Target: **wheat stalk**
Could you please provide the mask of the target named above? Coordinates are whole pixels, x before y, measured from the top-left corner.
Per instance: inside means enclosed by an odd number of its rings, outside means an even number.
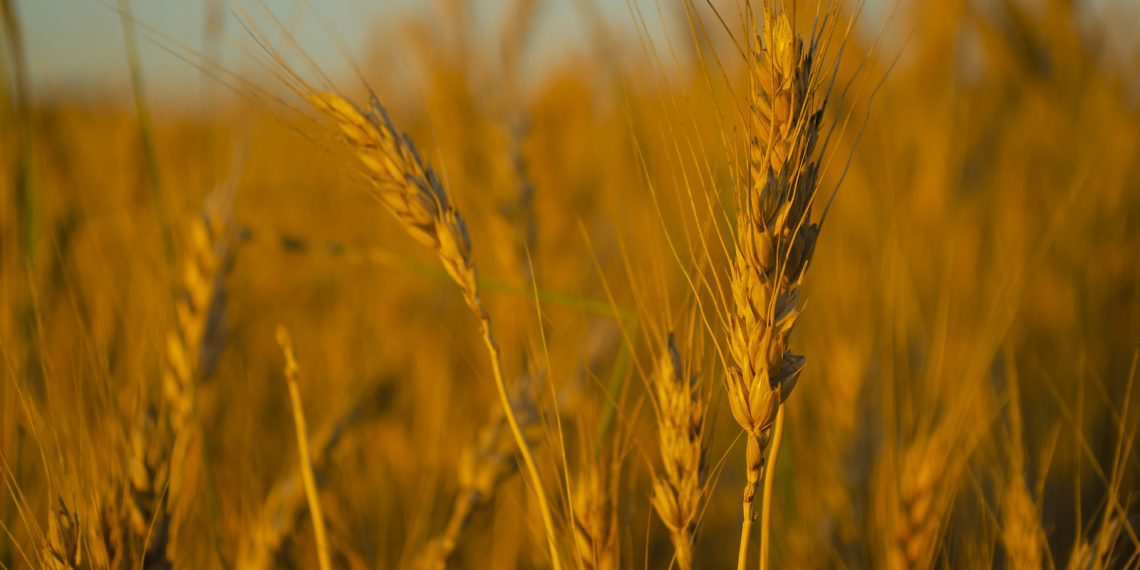
[[[313,526],[317,550],[319,567],[323,570],[331,570],[323,513],[318,495],[313,466],[310,456],[307,429],[297,381],[299,372],[291,338],[286,328],[282,325],[277,326],[276,337],[285,359],[285,375],[291,400],[299,453],[300,469],[310,512],[313,520]]]
[[[669,531],[675,554],[675,560],[680,570],[690,570],[693,565],[693,542],[702,503],[705,497],[705,465],[707,445],[704,435],[704,399],[698,387],[699,382],[696,374],[688,374],[675,344],[674,335],[669,333],[666,353],[661,356],[652,383],[655,394],[659,444],[662,458],[662,473],[654,476],[651,504]]]
[[[257,517],[247,528],[238,547],[237,567],[252,570],[272,568],[285,545],[293,534],[306,507],[306,496],[300,465],[296,465],[289,473],[275,484],[268,494]],[[349,429],[377,413],[386,406],[391,397],[390,385],[379,385],[368,397],[358,399],[331,424],[312,438],[310,463],[318,483],[329,469],[334,451],[343,440]]]
[[[494,338],[490,317],[481,301],[470,241],[463,218],[449,200],[438,178],[420,157],[409,137],[396,129],[384,109],[374,97],[370,99],[370,111],[363,113],[352,103],[336,94],[311,92],[308,98],[311,104],[335,123],[354,150],[359,161],[368,171],[373,192],[412,237],[434,250],[445,269],[459,287],[468,306],[479,321],[482,338],[490,358],[494,380],[504,414],[531,480],[544,525],[553,566],[557,570],[561,565],[554,540],[555,529],[540,473],[510,404],[498,346]]]
[[[766,1],[763,6],[764,44],[757,36],[749,68],[751,113],[748,180],[737,196],[736,254],[731,267],[732,306],[728,316],[728,359],[726,384],[732,416],[747,434],[746,477],[738,568],[745,568],[754,510],[756,487],[764,472],[769,433],[780,407],[794,387],[805,359],[789,350],[788,337],[799,314],[799,293],[820,227],[810,222],[812,202],[817,189],[820,149],[816,149],[825,100],[815,95],[812,64],[817,45],[814,39],[807,49],[793,30],[786,11],[775,14]]]

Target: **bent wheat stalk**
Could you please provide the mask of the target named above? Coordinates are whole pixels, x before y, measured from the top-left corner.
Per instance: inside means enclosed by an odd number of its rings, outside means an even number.
[[[463,217],[451,203],[438,178],[421,158],[407,135],[398,131],[376,98],[371,98],[369,111],[363,112],[352,103],[336,94],[310,91],[307,99],[315,108],[335,123],[369,173],[373,192],[413,238],[434,250],[445,269],[459,287],[469,308],[479,321],[482,339],[490,358],[494,381],[504,414],[529,476],[534,484],[534,490],[545,529],[553,567],[559,570],[561,565],[555,543],[555,528],[539,470],[512,409],[490,318],[481,301],[469,237]]]

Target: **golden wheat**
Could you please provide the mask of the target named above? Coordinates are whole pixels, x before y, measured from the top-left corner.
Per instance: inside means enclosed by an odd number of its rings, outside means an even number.
[[[578,562],[588,570],[615,570],[619,564],[617,512],[615,503],[617,491],[616,472],[612,466],[602,462],[597,462],[581,471],[576,479],[572,496],[574,516],[573,523],[573,542]]]
[[[819,229],[811,220],[811,205],[817,189],[819,161],[817,145],[824,103],[813,91],[815,40],[805,49],[802,39],[795,34],[787,10],[777,13],[764,1],[762,13],[765,39],[756,38],[749,68],[751,113],[748,180],[737,196],[736,253],[731,266],[732,307],[729,312],[727,389],[731,414],[747,434],[746,477],[738,568],[744,570],[754,515],[755,490],[764,472],[769,433],[780,407],[794,387],[805,360],[791,351],[787,340],[799,314],[799,294]]]
[[[502,408],[532,483],[544,524],[552,563],[557,570],[561,564],[554,542],[555,530],[540,473],[512,409],[501,367],[501,359],[492,329],[491,320],[481,301],[470,242],[465,223],[458,210],[451,205],[436,175],[420,158],[409,138],[395,129],[384,109],[374,97],[371,101],[371,110],[366,114],[344,98],[330,93],[312,93],[308,99],[315,107],[336,122],[341,132],[356,152],[357,157],[371,174],[371,182],[376,195],[412,236],[435,251],[446,271],[459,286],[469,307],[479,321],[481,334],[491,361],[493,376]]]
[[[653,383],[657,407],[658,437],[662,460],[662,473],[654,476],[651,500],[656,512],[668,529],[675,551],[675,561],[681,570],[690,570],[693,565],[693,542],[706,490],[704,481],[707,444],[704,435],[705,407],[696,372],[691,372],[683,364],[672,333],[669,333],[666,353],[660,357]]]
[[[122,546],[131,552],[142,552],[141,563],[145,568],[169,568],[170,564],[167,553],[170,529],[168,489],[170,444],[156,411],[151,407],[133,427],[130,436],[130,447],[128,469],[128,487],[125,505],[129,537]]]
[[[83,567],[83,553],[81,549],[81,541],[82,533],[78,516],[68,508],[62,498],[58,498],[56,505],[52,509],[45,543],[41,553],[43,561],[43,566],[49,570],[73,570]]]

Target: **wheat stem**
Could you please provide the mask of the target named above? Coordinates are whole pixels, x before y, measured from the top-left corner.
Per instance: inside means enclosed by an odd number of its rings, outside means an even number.
[[[749,545],[752,523],[752,502],[746,499],[743,505],[744,515],[744,520],[741,527],[741,535],[737,566],[738,570],[746,570],[747,564],[747,554]]]
[[[299,450],[300,468],[313,523],[319,566],[321,570],[328,570],[332,568],[329,556],[324,521],[309,453],[307,429],[297,382],[298,367],[295,358],[291,338],[286,328],[278,324],[277,339],[286,359],[285,372],[293,413]]]
[[[493,335],[489,316],[476,296],[471,308],[479,318],[482,337],[491,361],[493,376],[506,419],[524,462],[527,471],[535,486],[534,492],[543,521],[553,569],[560,570],[561,566],[555,540],[555,527],[540,474],[524,437],[520,429],[510,402],[501,366],[499,349]]]
[[[754,517],[754,503],[756,488],[763,470],[764,459],[763,453],[766,443],[759,437],[749,434],[747,443],[746,458],[746,482],[744,487],[742,504],[743,518],[741,529],[741,537],[738,555],[737,570],[745,570],[747,566],[747,557]]]
[[[785,412],[783,405],[779,405],[777,412],[767,468],[764,474],[764,483],[762,499],[760,559],[760,570],[765,570],[769,569],[770,545],[770,524],[773,483],[775,476],[775,467],[781,443]]]

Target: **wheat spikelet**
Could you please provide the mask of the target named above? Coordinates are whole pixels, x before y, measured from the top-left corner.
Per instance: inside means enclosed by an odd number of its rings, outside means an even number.
[[[751,113],[748,180],[737,196],[736,252],[731,268],[732,306],[729,311],[727,392],[733,417],[747,433],[746,482],[743,497],[744,518],[738,567],[744,566],[750,532],[756,488],[763,473],[769,433],[781,405],[795,385],[805,359],[789,350],[788,337],[798,316],[799,293],[819,229],[810,219],[812,203],[818,184],[819,153],[816,147],[825,102],[811,91],[816,41],[805,50],[802,40],[794,32],[786,11],[775,14],[767,2],[763,3],[764,44],[757,37],[749,68]]]
[[[556,570],[562,567],[554,542],[555,529],[540,473],[512,409],[501,365],[501,359],[492,329],[490,316],[482,305],[469,237],[463,217],[451,204],[437,177],[417,153],[409,137],[396,130],[384,109],[374,97],[370,99],[370,111],[364,114],[355,105],[336,94],[309,92],[308,99],[314,107],[335,122],[342,134],[355,151],[358,159],[369,172],[373,192],[413,237],[434,250],[445,269],[459,287],[469,308],[479,321],[482,338],[491,362],[493,376],[502,408],[533,487],[545,528],[551,560]]]
[[[51,510],[45,543],[42,549],[43,566],[49,570],[71,570],[83,567],[83,558],[81,548],[81,534],[80,523],[77,515],[68,509],[67,504],[59,497],[56,504]]]
[[[704,437],[704,402],[697,386],[696,373],[688,377],[670,332],[665,355],[661,356],[653,381],[657,406],[658,437],[662,460],[662,474],[654,476],[652,503],[658,515],[669,530],[671,542],[674,546],[676,563],[681,570],[690,570],[693,564],[693,542],[701,505],[705,492],[704,483],[705,463],[707,446]]]

